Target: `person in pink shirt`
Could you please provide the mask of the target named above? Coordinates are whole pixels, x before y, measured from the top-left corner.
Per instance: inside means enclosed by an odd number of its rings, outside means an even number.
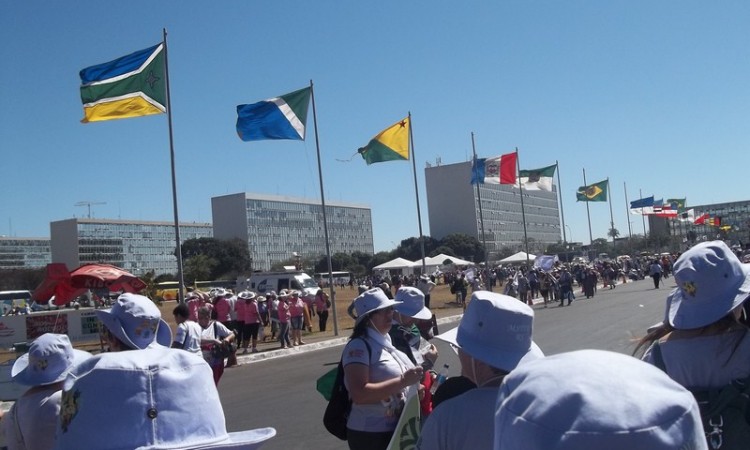
[[[213,303],[214,307],[216,320],[217,320],[226,326],[231,329],[231,306],[227,299],[228,294],[226,290],[222,289],[217,289],[214,293]]]
[[[326,327],[327,321],[329,314],[329,310],[331,303],[327,294],[322,289],[318,289],[318,290],[314,298],[314,306],[318,316],[319,320],[319,328],[321,332],[326,331]]]
[[[249,291],[243,291],[238,296],[239,302],[244,304],[242,320],[243,324],[243,340],[241,344],[243,348],[243,354],[248,353],[248,345],[252,340],[252,353],[257,353],[257,343],[258,333],[261,322],[261,318],[256,293]],[[238,320],[241,318],[238,313]]]
[[[291,317],[290,321],[291,327],[291,339],[293,345],[302,345],[306,343],[301,340],[301,331],[304,325],[304,320],[306,304],[300,297],[299,292],[295,290],[296,291],[292,291],[289,303],[289,312]]]
[[[206,293],[198,291],[193,291],[188,294],[186,300],[189,310],[189,320],[197,322],[198,316],[197,312],[200,307],[205,306],[209,307],[209,311],[213,309],[213,305],[209,301]]]
[[[289,303],[289,295],[285,290],[281,290],[278,296],[279,299],[278,308],[279,332],[278,337],[282,349],[287,348],[291,348],[292,346],[289,335],[289,326],[291,318]]]

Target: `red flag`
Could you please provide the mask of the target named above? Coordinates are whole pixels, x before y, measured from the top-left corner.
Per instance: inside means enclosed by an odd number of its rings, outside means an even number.
[[[501,155],[499,175],[500,180],[500,184],[516,184],[517,178],[516,179],[517,157],[517,152]]]
[[[694,224],[696,224],[701,225],[705,223],[706,219],[710,218],[708,213],[705,213],[695,219]]]

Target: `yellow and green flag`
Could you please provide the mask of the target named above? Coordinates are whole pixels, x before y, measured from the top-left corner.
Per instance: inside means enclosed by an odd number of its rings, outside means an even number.
[[[358,153],[360,153],[368,165],[373,163],[397,160],[409,160],[409,118],[407,117],[384,130],[376,136],[365,146],[358,149]]]
[[[591,185],[579,187],[576,195],[577,201],[595,202],[602,201],[607,201],[608,179]]]

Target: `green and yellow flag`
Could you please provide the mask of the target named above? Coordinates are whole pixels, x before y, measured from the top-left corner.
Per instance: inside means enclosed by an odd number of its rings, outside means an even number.
[[[607,201],[608,179],[591,185],[579,187],[576,195],[577,201],[595,202],[602,201]]]
[[[358,149],[358,153],[360,153],[368,165],[373,163],[397,160],[409,160],[409,118],[407,117],[386,129],[373,138],[366,146]]]

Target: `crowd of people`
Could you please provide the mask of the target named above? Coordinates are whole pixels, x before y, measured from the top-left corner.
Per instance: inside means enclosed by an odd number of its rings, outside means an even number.
[[[435,390],[429,388],[436,378],[431,369],[438,359],[437,351],[418,342],[431,336],[418,335],[415,322],[427,317],[421,290],[402,286],[391,299],[386,285],[364,290],[352,305],[358,323],[341,357],[353,405],[348,425],[348,443],[351,450],[386,449],[396,429],[400,409],[411,395],[419,396],[422,425],[416,449],[581,449],[585,448],[632,449],[724,449],[747,448],[750,430],[747,419],[750,388],[750,336],[744,304],[750,296],[750,265],[742,264],[735,253],[721,241],[702,243],[672,258],[639,261],[624,269],[641,271],[640,279],[651,275],[657,290],[662,276],[673,276],[677,288],[669,293],[663,322],[651,328],[631,356],[597,350],[580,350],[546,357],[533,340],[534,311],[520,292],[568,301],[576,283],[584,295],[592,293],[585,279],[592,274],[603,288],[611,288],[624,268],[613,264],[575,268],[562,265],[551,271],[519,270],[504,281],[513,284],[524,278],[528,283],[512,295],[474,289],[458,327],[435,337],[449,343],[457,351],[462,374],[446,380]],[[729,396],[736,413],[725,408]]]
[[[587,294],[586,275],[604,276],[603,289],[624,269],[610,264],[578,268],[561,265],[550,271],[518,270],[501,282],[519,287],[513,296],[476,288],[458,273],[451,281],[472,290],[457,328],[435,336],[426,325],[434,319],[427,299],[436,282],[427,276],[404,281],[396,290],[383,281],[373,287],[364,286],[350,308],[356,324],[342,352],[343,381],[353,402],[347,420],[347,443],[351,450],[388,449],[408,400],[418,401],[420,416],[417,449],[634,449],[746,449],[750,428],[745,418],[750,390],[750,336],[745,308],[750,294],[750,269],[721,241],[699,243],[673,259],[644,261],[638,270],[653,277],[657,289],[662,276],[673,276],[677,287],[668,294],[663,321],[650,329],[630,356],[597,350],[582,350],[546,356],[533,339],[534,312],[524,295],[537,295],[569,303],[575,282]],[[263,296],[247,291],[236,294],[218,289],[210,293],[194,292],[173,310],[177,327],[174,336],[152,300],[137,294],[121,294],[111,308],[96,310],[106,351],[94,355],[74,349],[67,336],[49,333],[38,337],[12,367],[13,380],[30,387],[2,417],[0,425],[9,449],[138,448],[256,448],[277,433],[272,427],[228,434],[217,387],[224,368],[238,352],[254,352],[267,326],[280,346],[305,345],[299,332],[310,324],[313,311],[319,316],[331,306],[322,289],[314,298],[303,298],[298,291],[284,291]],[[431,338],[447,341],[458,354],[461,375],[443,380],[435,375],[441,357]],[[733,404],[743,415],[739,421],[723,409],[707,409],[718,395],[727,397],[730,385],[734,390]]]

